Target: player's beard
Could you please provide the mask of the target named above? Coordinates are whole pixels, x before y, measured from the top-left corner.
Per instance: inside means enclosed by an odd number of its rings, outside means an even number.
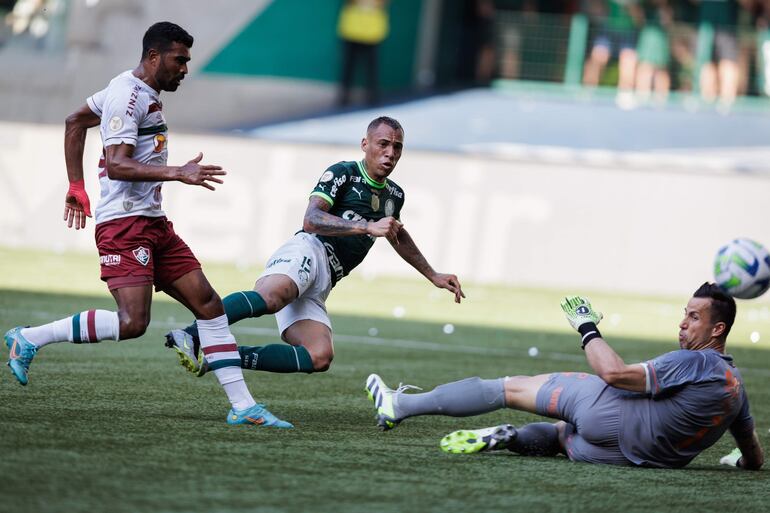
[[[184,76],[185,75],[179,75],[171,77],[169,72],[161,60],[161,62],[155,75],[156,82],[160,85],[160,90],[173,92],[177,90]]]

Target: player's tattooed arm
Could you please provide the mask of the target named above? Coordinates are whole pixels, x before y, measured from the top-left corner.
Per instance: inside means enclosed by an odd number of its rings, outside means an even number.
[[[363,235],[367,234],[376,237],[384,237],[394,241],[400,228],[400,223],[392,217],[386,217],[374,223],[363,219],[357,220],[348,220],[329,213],[331,206],[329,202],[319,196],[311,196],[303,221],[303,230],[310,233],[315,233],[320,235],[333,236]]]
[[[303,222],[303,230],[310,233],[315,233],[320,235],[335,236],[353,235],[366,234],[367,221],[362,219],[355,221],[343,219],[328,212],[332,205],[323,198],[316,196],[311,196],[305,214]]]
[[[455,302],[460,303],[465,296],[460,283],[456,275],[436,272],[428,262],[417,246],[406,229],[402,227],[398,232],[397,237],[393,240],[389,239],[394,249],[402,258],[430,281],[437,287],[445,289],[449,291],[455,295]]]

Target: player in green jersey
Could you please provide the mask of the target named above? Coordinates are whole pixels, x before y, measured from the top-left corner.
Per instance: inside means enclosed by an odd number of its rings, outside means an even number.
[[[457,276],[435,272],[399,220],[405,192],[389,178],[402,154],[404,133],[399,121],[388,117],[378,117],[371,122],[361,143],[364,160],[335,163],[323,173],[311,194],[304,218],[303,228],[269,258],[264,272],[257,281],[253,290],[233,293],[222,299],[230,325],[246,318],[275,314],[281,337],[287,344],[273,344],[262,346],[240,346],[241,366],[248,369],[287,373],[327,371],[334,356],[331,324],[324,303],[333,286],[362,261],[378,238],[385,237],[398,254],[437,287],[450,290],[458,304],[465,297]],[[215,367],[199,350],[197,325],[193,324],[182,330],[172,330],[166,337],[166,345],[176,350],[184,367],[200,376]]]

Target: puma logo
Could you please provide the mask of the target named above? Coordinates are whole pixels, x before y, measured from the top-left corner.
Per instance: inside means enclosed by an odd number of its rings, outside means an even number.
[[[359,195],[359,199],[362,199],[362,192],[364,191],[360,191],[355,187],[350,188]]]

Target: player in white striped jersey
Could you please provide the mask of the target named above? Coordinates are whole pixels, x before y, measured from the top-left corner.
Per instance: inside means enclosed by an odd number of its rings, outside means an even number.
[[[70,227],[83,228],[90,213],[89,201],[84,188],[82,158],[87,128],[99,124],[104,150],[100,170],[101,199],[96,210],[96,240],[100,255],[101,273],[117,303],[118,311],[90,310],[42,326],[10,329],[4,337],[10,353],[9,365],[13,374],[22,385],[27,385],[30,364],[38,349],[50,343],[68,341],[76,343],[136,338],[144,333],[149,323],[153,284],[188,307],[198,320],[203,351],[214,363],[213,368],[232,405],[226,420],[231,424],[251,424],[292,428],[255,402],[244,382],[235,341],[229,329],[221,300],[207,280],[191,250],[176,233],[161,208],[161,186],[164,181],[178,181],[211,189],[225,173],[219,166],[201,165],[202,153],[182,166],[167,166],[167,129],[159,97],[160,91],[176,91],[186,74],[193,38],[184,29],[172,23],[160,22],[150,27],[144,35],[142,58],[137,68],[120,74],[103,90],[90,97],[86,104],[68,118],[65,134],[65,155],[70,186],[65,201],[64,217]]]
[[[115,77],[106,88],[87,99],[87,104],[91,111],[101,119],[107,116],[100,128],[101,136],[105,146],[124,143],[134,145],[133,159],[149,165],[166,166],[168,152],[168,132],[158,92],[139,79],[129,70]],[[165,215],[161,209],[161,193],[162,181],[151,181],[133,182],[111,179],[106,171],[103,158],[100,162],[99,178],[102,193],[99,206],[96,210],[96,224],[128,215],[159,217]],[[134,111],[142,113],[141,119],[136,119]]]

